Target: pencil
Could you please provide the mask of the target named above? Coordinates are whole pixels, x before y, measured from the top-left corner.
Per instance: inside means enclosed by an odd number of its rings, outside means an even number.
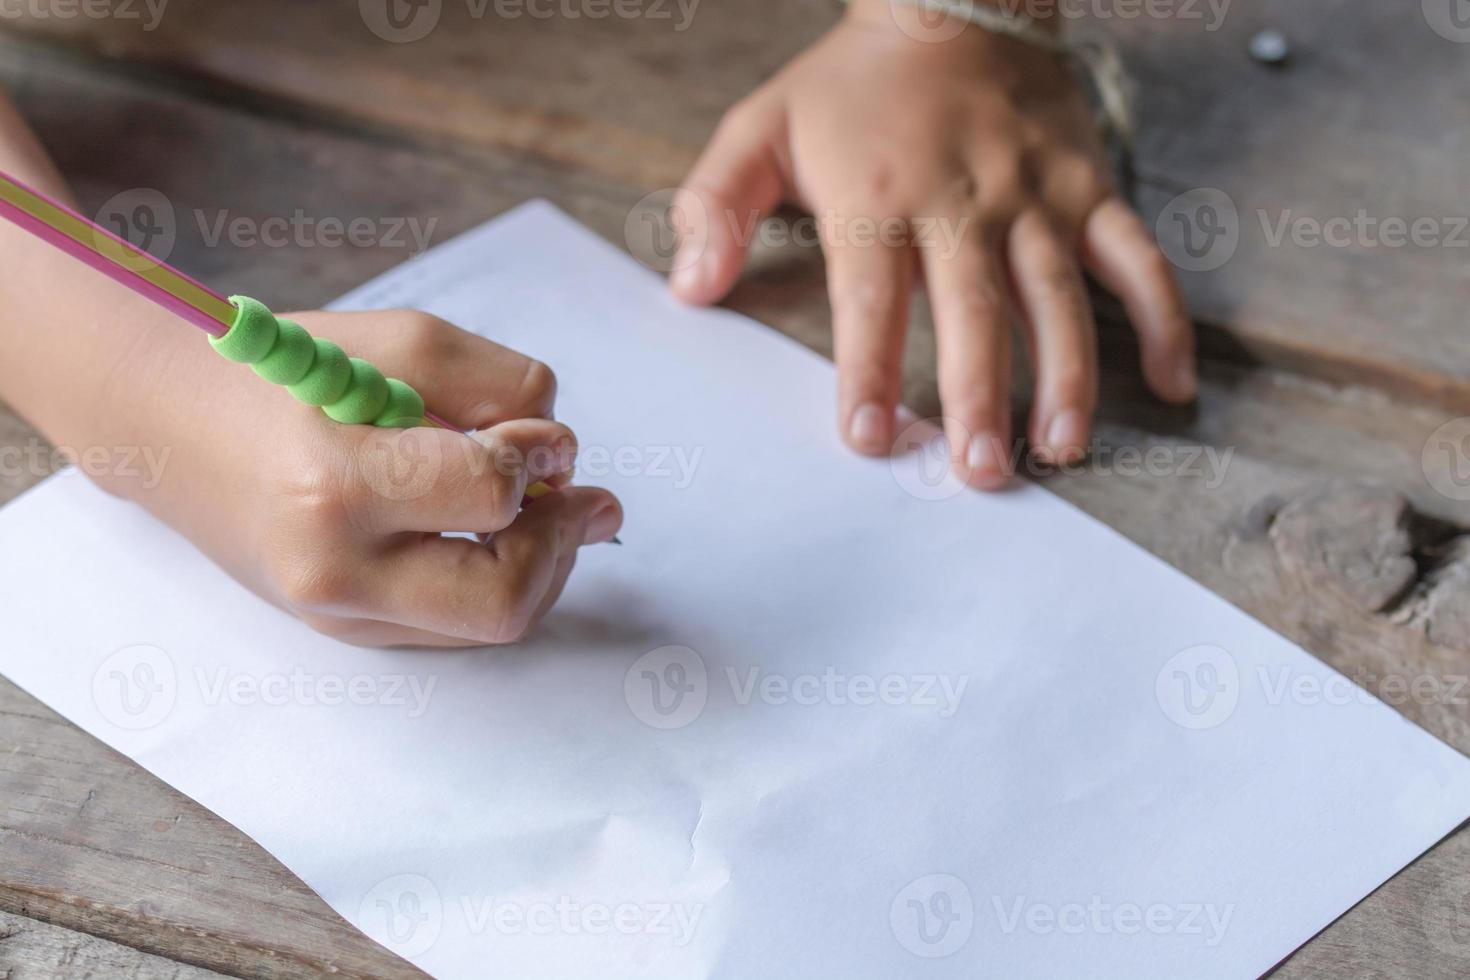
[[[204,331],[217,342],[227,337],[242,318],[242,307],[47,195],[0,171],[0,215],[116,282],[141,295],[178,318]],[[407,385],[377,376],[386,385],[396,384],[395,395],[406,391],[415,397],[407,402],[417,408],[417,421],[453,431],[464,431],[428,410]],[[341,398],[358,375],[370,376],[366,362],[352,360],[352,375],[339,386],[336,397]],[[552,492],[553,486],[539,481],[526,489],[526,503]],[[394,425],[413,420],[404,417],[391,420]],[[389,410],[382,404],[373,414]],[[322,340],[315,344],[333,346]]]

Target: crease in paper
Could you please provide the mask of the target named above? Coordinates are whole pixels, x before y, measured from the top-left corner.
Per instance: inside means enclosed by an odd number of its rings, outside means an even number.
[[[594,478],[626,502],[625,547],[587,549],[562,602],[524,648],[468,653],[359,651],[322,638],[248,594],[153,519],[74,478],[56,478],[0,511],[0,538],[18,559],[0,565],[0,593],[14,597],[0,670],[32,694],[251,835],[367,934],[439,977],[606,978],[1251,977],[1263,973],[1470,815],[1470,766],[1463,757],[1370,698],[1331,704],[1271,697],[1277,676],[1346,683],[1340,675],[1108,529],[1034,486],[995,497],[959,491],[922,452],[888,462],[849,455],[832,432],[833,367],[796,344],[729,312],[684,309],[668,298],[658,279],[545,204],[532,204],[438,249],[344,298],[342,308],[418,306],[553,364],[562,383],[557,414],[607,460]],[[389,697],[390,679],[412,679],[428,701]],[[266,700],[239,692],[274,690],[285,677],[307,693]],[[367,693],[358,703],[326,697],[338,681]]]

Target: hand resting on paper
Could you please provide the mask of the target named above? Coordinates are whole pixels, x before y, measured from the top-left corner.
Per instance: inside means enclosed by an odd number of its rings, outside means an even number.
[[[1121,298],[1140,337],[1144,377],[1155,394],[1169,402],[1188,402],[1195,394],[1192,329],[1171,269],[1144,225],[1112,187],[1090,108],[1061,55],[958,21],[938,22],[898,0],[853,0],[843,20],[775,77],[729,111],[676,198],[673,216],[684,244],[674,261],[672,289],[687,302],[710,303],[723,298],[738,277],[759,216],[784,200],[815,214],[826,261],[839,379],[838,424],[848,444],[863,453],[886,454],[893,446],[910,293],[917,278],[926,283],[936,328],[939,388],[954,468],[977,487],[1003,486],[1011,468],[1011,319],[1019,319],[1037,383],[1026,434],[1040,462],[1075,461],[1087,448],[1098,389],[1094,327],[1081,266]]]

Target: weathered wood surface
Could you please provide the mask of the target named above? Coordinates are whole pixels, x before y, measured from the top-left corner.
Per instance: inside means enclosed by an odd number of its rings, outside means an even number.
[[[1231,362],[1205,364],[1201,404],[1193,411],[1163,410],[1142,395],[1124,335],[1111,331],[1105,349],[1107,406],[1098,465],[1081,475],[1048,481],[1054,490],[1367,685],[1416,722],[1462,750],[1470,750],[1470,710],[1453,687],[1470,669],[1456,648],[1457,528],[1470,526],[1470,504],[1435,490],[1441,474],[1420,465],[1422,450],[1448,413]],[[502,150],[450,157],[379,139],[225,109],[145,81],[131,83],[8,47],[4,75],[21,83],[21,99],[91,210],[126,188],[155,187],[183,214],[173,257],[188,271],[295,306],[313,306],[404,258],[403,249],[207,245],[191,211],[267,216],[442,218],[436,242],[533,194],[544,194],[615,242],[640,190]],[[200,968],[245,976],[412,975],[411,969],[356,934],[278,864],[232,828],[72,727],[5,682],[0,686],[0,909]],[[1287,962],[1280,976],[1463,976],[1470,968],[1470,837],[1461,831],[1384,886]],[[732,303],[822,352],[830,351],[819,264],[809,249],[766,253]],[[1197,473],[1136,474],[1112,450],[1172,446],[1177,471],[1191,446],[1235,451],[1221,471],[1197,460]],[[922,320],[912,339],[906,400],[921,412],[933,411],[932,337]],[[1401,698],[1382,687],[1386,679],[1434,681],[1433,697]],[[22,445],[33,436],[24,425],[0,412],[0,446]],[[5,498],[39,477],[28,472],[5,476]],[[1400,523],[1407,505],[1399,499],[1435,520]],[[174,966],[144,966],[138,976],[167,976]],[[0,941],[0,968],[17,969]],[[1335,547],[1324,561],[1318,541]]]
[[[71,980],[215,980],[223,975],[143,953],[128,947],[21,916],[0,912],[0,980],[42,980],[54,977],[65,977]]]
[[[277,863],[228,824],[78,730],[6,682],[0,688],[0,786],[0,910],[24,915],[171,960],[231,975],[271,978],[305,978],[335,972],[347,976],[420,976],[411,967],[357,933]],[[0,972],[15,965],[7,945],[0,943]]]
[[[1193,310],[1229,349],[1327,379],[1365,382],[1470,411],[1470,344],[1463,322],[1470,254],[1470,181],[1461,165],[1470,148],[1470,34],[1423,11],[1456,3],[1364,4],[1356,0],[1236,0],[1225,5],[1167,1],[1149,6],[1174,16],[1126,16],[1130,3],[1062,4],[1102,15],[1075,23],[1080,32],[1116,38],[1140,87],[1139,203],[1173,249],[1189,234],[1200,246],[1213,239],[1209,272],[1184,272]],[[152,31],[139,3],[137,18],[16,17],[6,27],[202,81],[219,94],[278,104],[319,119],[394,133],[436,147],[517,149],[649,190],[676,185],[724,108],[762,81],[835,19],[832,0],[713,0],[632,4],[640,17],[534,16],[553,6],[448,0],[426,3],[403,35],[355,2],[172,0]],[[1263,26],[1284,29],[1294,47],[1286,67],[1269,69],[1247,56],[1248,39]],[[1227,235],[1207,240],[1207,197],[1168,208],[1181,192],[1207,188],[1223,190],[1234,213],[1219,212]],[[1385,222],[1412,222],[1428,221],[1418,246]]]

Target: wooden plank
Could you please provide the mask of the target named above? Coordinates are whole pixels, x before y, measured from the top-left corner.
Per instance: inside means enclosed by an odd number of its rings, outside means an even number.
[[[1326,567],[1311,560],[1312,527],[1333,528],[1345,512],[1373,532],[1356,538],[1364,558],[1382,558],[1386,549],[1424,558],[1440,534],[1397,537],[1402,495],[1420,510],[1470,526],[1470,504],[1438,494],[1418,465],[1419,453],[1445,415],[1264,370],[1208,363],[1199,412],[1160,409],[1142,395],[1126,342],[1112,335],[1104,355],[1109,407],[1098,464],[1078,476],[1048,482],[1055,491],[1347,672],[1380,689],[1385,678],[1431,678],[1438,694],[1396,704],[1406,715],[1462,750],[1470,749],[1470,708],[1450,695],[1465,658],[1432,638],[1434,575],[1416,568],[1406,597],[1376,609],[1364,604],[1351,554]],[[0,686],[0,907],[218,972],[255,976],[408,975],[408,968],[357,934],[242,834],[65,723],[8,684]],[[183,213],[220,206],[256,219],[303,211],[311,217],[443,217],[446,230],[466,227],[532,193],[543,193],[616,242],[637,191],[509,154],[487,154],[470,162],[230,111],[36,57],[8,62],[0,76],[21,84],[22,100],[91,210],[121,190],[144,181]],[[1284,967],[1283,976],[1309,976],[1322,964],[1361,974],[1454,976],[1470,963],[1455,937],[1465,937],[1466,834],[1459,833],[1361,904]],[[188,271],[291,304],[309,307],[403,258],[402,249],[213,244],[190,218],[179,222],[174,258]],[[830,350],[819,264],[811,249],[766,252],[733,301],[736,308],[765,319],[817,350]],[[1153,448],[1235,450],[1224,469],[1185,473],[1182,452],[1167,473],[1130,472],[1111,450]],[[931,333],[923,319],[915,330],[906,399],[919,411],[935,409]],[[0,447],[30,438],[27,429],[13,422],[0,425]],[[103,162],[93,148],[100,143],[114,152]],[[6,494],[34,477],[8,481]],[[1361,494],[1365,481],[1387,492]]]
[[[45,978],[66,978],[70,980],[214,980],[224,975],[181,964],[87,935],[17,915],[0,912],[0,980],[41,980]]]
[[[1470,970],[1470,836],[1463,829],[1399,874],[1296,953],[1272,975],[1277,980],[1318,980],[1330,977],[1382,980],[1405,977],[1427,980],[1461,980]]]
[[[1470,249],[1462,162],[1470,148],[1470,48],[1436,32],[1420,10],[1348,0],[1233,0],[1219,22],[1206,3],[1157,4],[1181,15],[1156,19],[1109,12],[1139,5],[1091,4],[1108,16],[1079,24],[1080,32],[1117,38],[1141,90],[1138,199],[1172,250],[1187,232],[1205,242],[1199,200],[1168,207],[1181,192],[1210,187],[1224,191],[1234,211],[1206,272],[1183,273],[1192,308],[1213,333],[1213,348],[1338,381],[1358,381],[1470,411],[1470,347],[1460,323]],[[835,4],[781,0],[694,3],[687,19],[673,2],[634,4],[643,17],[534,16],[552,6],[444,1],[419,6],[426,17],[439,10],[433,29],[412,43],[389,43],[373,32],[359,4],[263,0],[249,5],[173,0],[152,32],[141,19],[24,17],[8,22],[12,29],[202,81],[219,93],[281,102],[318,118],[394,130],[435,146],[515,148],[647,189],[675,186],[724,108],[762,81],[834,20]],[[1245,54],[1249,36],[1270,25],[1291,37],[1295,51],[1285,68],[1267,69]],[[1382,222],[1427,220],[1426,247],[1405,243]],[[1361,212],[1368,224],[1335,244],[1313,244],[1314,228],[1335,236]]]
[[[0,829],[0,909],[23,914],[173,960],[232,975],[277,978],[305,978],[333,972],[349,976],[411,977],[421,975],[348,925],[282,867],[231,826],[75,728],[6,682],[0,685]]]
[[[140,953],[127,947],[20,916],[0,912],[0,980],[26,980],[30,978],[73,978],[79,980],[122,978],[129,980],[206,980],[224,975],[183,965],[163,958]]]
[[[1141,19],[1126,26],[1126,52],[1140,91],[1139,204],[1175,256],[1187,234],[1202,248],[1207,240],[1200,209],[1223,200],[1196,189],[1219,189],[1235,211],[1220,211],[1226,233],[1198,271],[1181,271],[1194,313],[1205,321],[1224,325],[1249,352],[1278,364],[1331,379],[1360,381],[1464,410],[1470,407],[1470,346],[1462,324],[1470,244],[1467,176],[1461,163],[1470,149],[1470,48],[1434,32],[1424,12],[1436,4],[1406,6],[1334,0],[1286,3],[1234,2],[1221,30],[1212,35],[1190,21]],[[1278,27],[1292,39],[1293,53],[1285,68],[1264,67],[1247,56],[1248,40],[1259,28]],[[1182,193],[1191,193],[1180,218],[1166,206]],[[1403,229],[1424,221],[1418,246]]]

